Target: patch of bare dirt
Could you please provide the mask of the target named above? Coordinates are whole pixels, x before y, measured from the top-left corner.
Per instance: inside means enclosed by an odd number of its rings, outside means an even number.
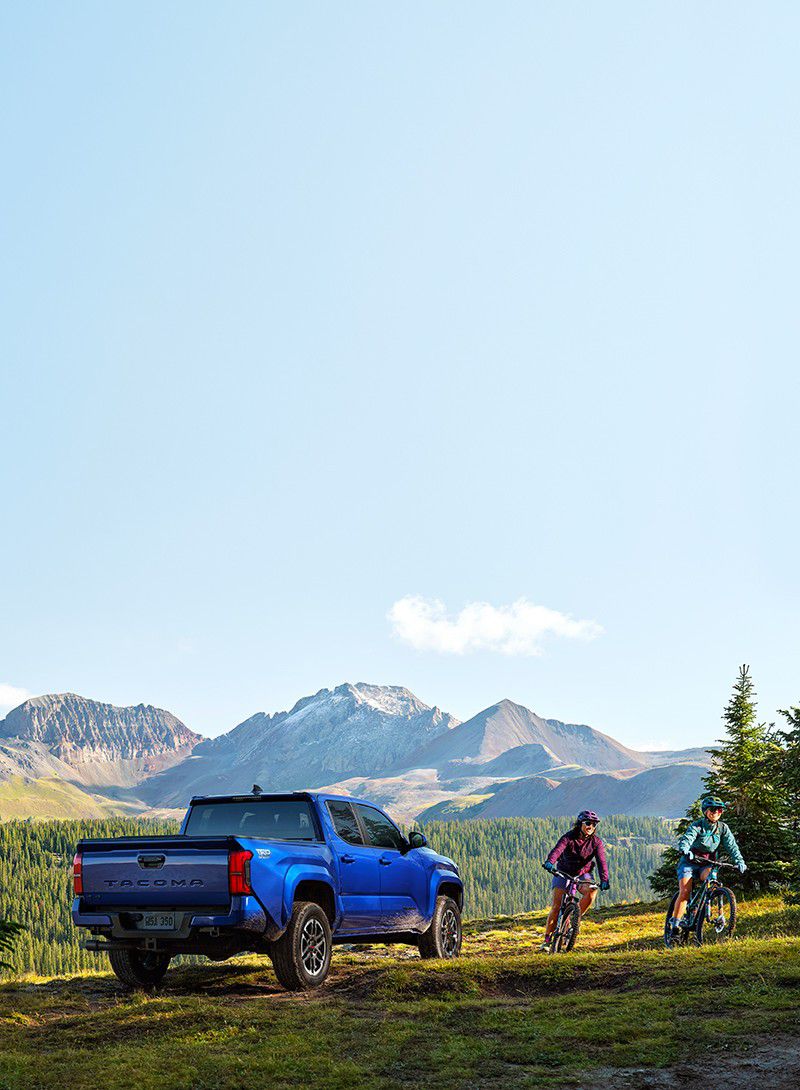
[[[592,1073],[592,1081],[580,1084],[579,1090],[594,1090],[605,1082],[617,1090],[707,1090],[710,1086],[718,1090],[793,1090],[800,1085],[800,1037],[775,1035],[767,1038],[753,1038],[735,1050],[709,1050],[705,1056],[661,1070],[642,1068],[604,1068]]]

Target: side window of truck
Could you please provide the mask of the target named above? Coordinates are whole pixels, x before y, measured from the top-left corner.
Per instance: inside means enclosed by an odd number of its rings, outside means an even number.
[[[328,801],[327,806],[336,832],[346,843],[357,845],[363,845],[363,841],[359,826],[351,805],[345,802]]]
[[[356,804],[359,815],[364,825],[370,846],[400,850],[405,849],[405,842],[400,832],[388,817],[372,807],[364,804]]]

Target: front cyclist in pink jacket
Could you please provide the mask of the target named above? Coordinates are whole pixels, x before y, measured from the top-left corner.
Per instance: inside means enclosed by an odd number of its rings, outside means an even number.
[[[552,875],[552,904],[546,925],[546,934],[540,950],[548,950],[566,885],[565,879],[553,872],[558,870],[573,877],[586,876],[590,881],[595,860],[598,865],[601,890],[608,890],[610,885],[604,843],[595,831],[600,819],[594,811],[585,810],[580,812],[572,829],[560,838],[543,865]],[[585,885],[581,888],[582,896],[580,905],[581,917],[591,907],[598,891]]]

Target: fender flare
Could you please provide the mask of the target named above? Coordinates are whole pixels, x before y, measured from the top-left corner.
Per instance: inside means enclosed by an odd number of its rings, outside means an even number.
[[[314,881],[324,883],[330,890],[334,906],[335,916],[332,926],[332,930],[336,931],[341,915],[341,905],[333,875],[325,866],[302,863],[292,864],[287,870],[284,879],[283,891],[281,928],[285,929],[291,916],[297,887],[302,881]]]
[[[445,884],[449,884],[456,887],[459,891],[459,896],[457,900],[460,909],[463,909],[464,888],[462,879],[452,871],[443,869],[437,866],[432,876],[430,887],[430,895],[431,899],[429,909],[429,919],[432,918],[440,888]]]

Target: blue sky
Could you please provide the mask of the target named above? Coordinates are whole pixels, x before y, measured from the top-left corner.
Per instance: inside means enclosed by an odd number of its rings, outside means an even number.
[[[463,718],[506,696],[549,716],[589,723],[630,744],[662,749],[712,741],[739,662],[751,663],[765,717],[800,698],[797,538],[799,135],[796,4],[615,5],[592,9],[531,3],[486,5],[52,4],[7,6],[0,19],[2,289],[0,293],[0,693],[73,691],[116,703],[158,703],[206,734],[344,680],[401,684]]]

